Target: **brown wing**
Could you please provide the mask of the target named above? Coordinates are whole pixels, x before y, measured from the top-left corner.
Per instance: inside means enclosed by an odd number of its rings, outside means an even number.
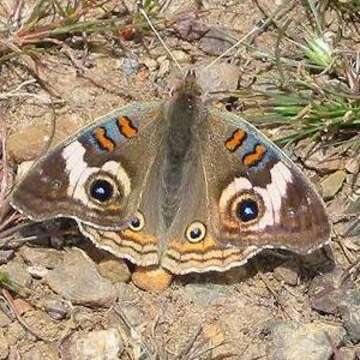
[[[161,265],[173,273],[182,274],[191,272],[224,271],[235,266],[241,265],[264,248],[281,248],[304,254],[308,253],[329,241],[330,227],[323,202],[308,179],[286,155],[252,126],[239,117],[231,114],[214,111],[209,114],[209,128],[201,143],[202,165],[194,175],[198,192],[196,196],[188,198],[188,207],[192,215],[182,213],[178,216],[183,219],[182,228],[178,230],[175,237],[169,240],[168,247],[161,259]],[[203,235],[194,241],[189,236],[188,228],[204,229]]]
[[[87,223],[97,227],[106,228],[121,228],[137,210],[139,198],[147,171],[157,152],[154,137],[162,116],[161,105],[158,101],[153,103],[137,103],[115,111],[103,117],[70,138],[55,148],[36,163],[18,185],[12,195],[11,202],[13,206],[33,220],[39,221],[56,217],[71,217],[83,223]]]

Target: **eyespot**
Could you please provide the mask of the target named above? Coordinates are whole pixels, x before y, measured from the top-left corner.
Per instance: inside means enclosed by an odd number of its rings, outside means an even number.
[[[130,221],[129,224],[129,228],[134,231],[138,231],[142,230],[145,225],[145,221],[144,217],[142,213],[138,211],[135,215]]]
[[[112,197],[114,193],[114,185],[109,181],[105,179],[95,179],[91,184],[89,190],[90,196],[94,199],[102,203],[110,200]]]
[[[202,241],[205,237],[206,233],[206,228],[204,224],[198,221],[196,221],[189,225],[188,227],[185,234],[188,241],[195,243]]]
[[[236,206],[236,211],[235,209],[236,216],[240,221],[244,222],[248,222],[254,220],[258,217],[259,213],[259,208],[256,200],[255,200],[251,198],[245,198],[241,200],[240,200]]]

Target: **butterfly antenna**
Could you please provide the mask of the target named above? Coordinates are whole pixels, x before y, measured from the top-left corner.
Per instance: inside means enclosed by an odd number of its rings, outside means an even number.
[[[229,48],[223,53],[212,61],[211,63],[207,65],[204,69],[208,69],[211,67],[221,59],[231,52],[232,50],[236,48],[249,37],[253,34],[260,32],[264,29],[270,24],[281,9],[284,5],[284,0],[274,11],[265,21],[261,21],[260,24],[255,25],[255,27]]]
[[[158,39],[162,45],[165,49],[168,54],[174,62],[180,71],[180,72],[184,71],[168,47],[159,34],[156,29],[153,25],[144,8],[143,5],[142,1],[138,1],[137,5],[140,13],[142,14],[150,27],[155,34]]]

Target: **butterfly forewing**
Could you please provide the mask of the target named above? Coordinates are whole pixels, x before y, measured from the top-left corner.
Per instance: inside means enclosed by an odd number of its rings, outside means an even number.
[[[136,211],[139,194],[145,174],[157,151],[154,137],[156,133],[156,127],[161,121],[161,105],[158,101],[153,103],[137,103],[115,111],[99,119],[52,150],[37,162],[25,176],[16,188],[12,196],[11,202],[14,207],[34,220],[39,221],[56,217],[72,217],[81,222],[104,228],[118,228],[124,225]]]

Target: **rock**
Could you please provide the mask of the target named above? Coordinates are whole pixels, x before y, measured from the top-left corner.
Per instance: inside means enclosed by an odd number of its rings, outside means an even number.
[[[21,358],[23,360],[44,360],[42,359],[51,360],[58,360],[59,356],[58,351],[55,345],[43,343],[44,342],[38,342],[29,350],[24,353]]]
[[[228,286],[224,285],[220,285],[212,283],[190,283],[186,285],[184,290],[186,295],[191,299],[193,303],[198,305],[204,307],[214,304],[220,300],[230,296],[232,293]]]
[[[72,310],[72,308],[71,303],[68,302],[56,295],[51,295],[41,300],[40,303],[41,305],[51,318],[57,320],[61,320],[69,317]]]
[[[137,58],[135,57],[125,57],[127,58],[123,58],[121,64],[121,70],[127,75],[125,76],[129,76],[137,72],[139,68],[139,63]]]
[[[29,266],[27,269],[29,273],[33,278],[37,279],[41,279],[47,275],[49,271],[49,270],[44,267],[40,265],[37,265],[33,266]]]
[[[8,358],[9,352],[9,345],[8,345],[6,337],[2,335],[0,335],[0,360],[3,360]]]
[[[206,53],[212,55],[216,55],[218,56],[222,54],[237,42],[235,39],[230,37],[227,33],[215,28],[211,28],[210,30],[205,33],[202,37],[199,42],[199,48]],[[229,57],[234,54],[235,49],[228,54]]]
[[[7,145],[7,149],[11,160],[15,161],[17,163],[37,159],[43,152],[51,134],[51,126],[41,125],[35,126],[33,125],[15,133],[8,138]],[[80,126],[80,121],[71,116],[65,116],[56,120],[56,128],[52,143],[52,147],[67,137],[73,134]]]
[[[100,275],[109,280],[113,283],[122,282],[129,282],[131,278],[131,274],[127,265],[124,260],[109,256],[101,260],[97,267]]]
[[[310,286],[309,291],[309,298],[312,309],[319,312],[323,314],[330,314],[334,315],[338,313],[338,308],[340,303],[344,296],[345,291],[351,286],[350,282],[342,283],[342,277],[343,273],[341,269],[338,268],[333,271],[326,274],[321,274],[314,278]]]
[[[110,329],[93,331],[89,333],[72,336],[68,341],[66,340],[61,347],[61,358],[65,360],[116,360],[120,358],[120,355],[124,349],[120,335],[117,329],[112,328]]]
[[[20,249],[20,253],[26,263],[33,266],[39,266],[43,267],[47,269],[51,269],[55,268],[58,264],[62,262],[63,258],[63,253],[59,251],[52,249],[40,248],[24,246]]]
[[[338,149],[334,148],[326,148],[318,145],[308,138],[298,141],[294,151],[297,157],[299,157],[303,160],[306,167],[317,171],[322,174],[327,174],[339,170],[343,170],[345,167],[345,159],[338,154]]]
[[[317,322],[302,325],[292,321],[279,321],[272,325],[270,330],[272,342],[269,348],[270,359],[283,360],[323,360],[330,359],[333,354],[333,349],[339,346],[345,335],[345,331],[341,326],[328,324]]]
[[[169,287],[173,279],[173,275],[168,272],[164,269],[160,268],[155,268],[137,267],[132,276],[132,280],[135,285],[140,288],[144,290],[150,291],[157,292],[164,290]]]
[[[204,92],[208,92],[212,93],[233,91],[237,89],[240,73],[239,68],[236,66],[225,62],[223,63],[217,63],[209,69],[205,69],[200,70],[198,76],[198,80],[199,84]]]
[[[332,223],[335,223],[336,226],[338,221],[339,219],[339,214],[345,214],[346,210],[348,206],[348,198],[350,197],[343,192],[341,192],[327,204],[327,212]]]
[[[295,261],[289,261],[275,268],[273,272],[274,273],[274,277],[279,281],[281,281],[289,285],[294,286],[298,284],[299,276],[299,268],[296,263],[293,262]]]
[[[116,290],[110,281],[101,277],[97,271],[95,263],[81,250],[74,248],[72,250],[64,254],[64,258],[62,263],[57,265],[48,275],[45,279],[50,287],[57,293],[58,293],[75,304],[79,304],[93,306],[109,306],[116,300]]]
[[[180,65],[181,64],[186,64],[190,63],[191,59],[190,55],[184,51],[182,50],[173,50],[172,53],[174,57]]]
[[[341,188],[346,178],[346,172],[343,170],[338,170],[324,179],[325,180],[322,180],[320,184],[322,189],[322,194],[325,200],[326,199],[332,199]]]
[[[0,265],[6,264],[7,263],[13,258],[15,254],[14,250],[0,250]]]
[[[26,267],[24,263],[21,259],[17,257],[5,265],[0,266],[0,271],[6,273],[11,281],[13,281],[21,286],[25,287],[29,287],[32,281],[31,277],[27,271],[26,272]]]
[[[146,57],[142,59],[141,63],[142,63],[148,68],[150,72],[154,72],[158,67],[158,65],[157,61],[149,57]]]
[[[14,298],[14,304],[20,315],[22,315],[29,311],[33,310],[33,307],[31,305],[31,304],[20,298],[16,298],[15,300]]]
[[[360,342],[360,289],[355,289],[348,291],[343,299],[340,304],[340,309],[342,316],[343,322],[348,336],[352,342],[356,344]]]
[[[328,173],[339,170],[343,170],[345,166],[344,159],[338,157],[331,159],[332,158],[326,159],[325,159],[320,156],[317,158],[315,155],[309,159],[305,159],[304,163],[308,168],[312,169],[317,170],[322,173]]]
[[[199,40],[209,29],[208,25],[207,25],[200,20],[199,14],[194,11],[186,11],[177,16],[175,23],[171,26],[182,39],[190,42],[195,40]]]
[[[345,168],[349,173],[354,174],[358,174],[360,170],[360,162],[358,159],[354,158],[350,158],[345,161]]]

